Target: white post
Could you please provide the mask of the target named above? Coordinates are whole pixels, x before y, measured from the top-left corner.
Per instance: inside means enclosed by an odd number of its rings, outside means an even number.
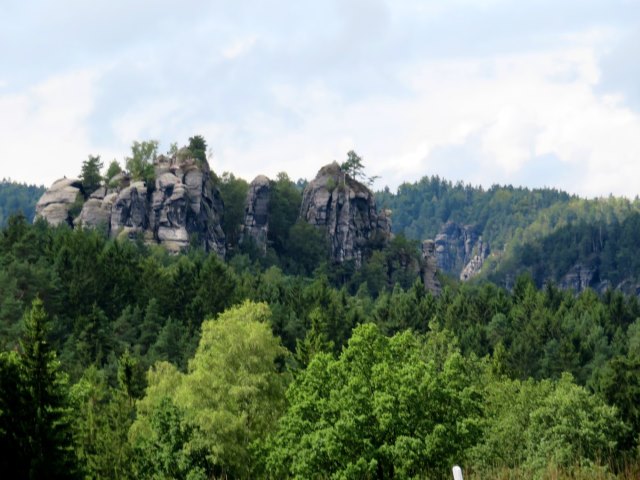
[[[461,467],[460,467],[456,465],[456,466],[453,467],[453,474],[454,480],[463,480],[462,470]]]

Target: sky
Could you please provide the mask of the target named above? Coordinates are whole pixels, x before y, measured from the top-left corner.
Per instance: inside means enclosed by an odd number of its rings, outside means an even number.
[[[165,152],[174,141],[184,146],[191,135],[203,135],[210,148],[209,164],[219,175],[227,170],[249,181],[261,173],[272,177],[284,170],[293,179],[314,177],[320,167],[334,160],[342,162],[351,148],[362,157],[368,176],[380,176],[374,187],[396,189],[398,185],[432,175],[476,185],[506,184],[558,188],[587,197],[617,195],[634,198],[640,191],[640,0],[242,0],[228,1],[208,0],[1,0],[0,5],[0,178],[48,185],[61,176],[74,177],[89,154],[100,155],[105,163],[125,160],[133,141],[155,139]]]

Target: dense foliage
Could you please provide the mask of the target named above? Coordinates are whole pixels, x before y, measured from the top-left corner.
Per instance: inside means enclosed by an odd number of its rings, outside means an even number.
[[[378,202],[393,211],[393,229],[409,238],[419,240],[435,237],[446,222],[473,226],[490,246],[493,254],[484,265],[483,273],[494,281],[507,283],[506,277],[514,278],[527,269],[532,274],[540,286],[550,280],[558,280],[577,264],[596,267],[596,280],[608,280],[614,287],[624,280],[634,281],[640,277],[637,248],[627,240],[632,233],[636,221],[632,215],[640,213],[640,200],[617,198],[582,199],[554,189],[531,189],[508,186],[494,186],[489,189],[447,181],[436,176],[422,178],[419,182],[402,184],[395,195],[387,189],[377,194]]]
[[[426,292],[413,270],[401,268],[416,247],[400,237],[385,250],[374,255],[363,269],[348,276],[322,263],[311,276],[286,274],[278,265],[265,266],[238,252],[228,263],[194,248],[176,257],[139,242],[110,240],[97,231],[56,228],[14,216],[0,235],[0,341],[4,351],[0,367],[0,442],[8,448],[34,447],[33,419],[56,426],[37,454],[28,453],[29,461],[50,458],[73,463],[81,475],[92,478],[447,478],[454,461],[484,479],[506,472],[532,477],[553,468],[561,472],[621,472],[633,479],[640,423],[640,313],[638,299],[611,291],[600,298],[590,290],[575,296],[549,285],[540,291],[530,277],[519,277],[511,292],[487,283],[480,285],[448,284],[437,298]],[[51,326],[39,358],[40,368],[33,366],[34,318]],[[303,264],[290,247],[294,226],[284,216],[284,250],[294,264]],[[17,455],[5,457],[6,469],[26,468]],[[36,406],[56,418],[31,413]],[[73,477],[74,467],[65,466],[66,477]],[[35,386],[48,395],[34,398]]]
[[[10,180],[4,179],[0,182],[0,227],[4,226],[11,215],[22,213],[25,217],[31,221],[35,215],[35,205],[45,191],[43,186],[30,185],[14,182]]]

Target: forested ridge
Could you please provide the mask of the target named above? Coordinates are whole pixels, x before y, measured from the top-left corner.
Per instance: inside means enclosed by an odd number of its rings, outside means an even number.
[[[138,237],[109,236],[103,229],[56,227],[15,214],[0,231],[0,468],[12,478],[151,478],[156,479],[271,478],[450,479],[452,464],[462,465],[468,478],[637,478],[640,474],[640,300],[613,288],[578,292],[562,289],[547,280],[577,263],[598,267],[617,282],[636,276],[634,241],[638,223],[637,203],[622,199],[584,200],[556,191],[495,187],[486,191],[433,178],[401,187],[397,195],[381,192],[377,201],[392,209],[398,235],[387,244],[371,247],[361,266],[328,262],[328,248],[320,231],[297,219],[304,181],[294,182],[284,173],[271,183],[270,224],[266,252],[240,240],[248,182],[229,174],[211,174],[226,206],[222,223],[227,245],[225,259],[207,251],[196,241],[178,255]],[[482,222],[484,235],[504,251],[498,262],[477,282],[461,283],[441,274],[439,295],[426,291],[420,279],[418,239],[435,235],[443,222]],[[86,194],[101,185],[99,156],[85,161],[81,176]],[[125,168],[146,179],[153,174],[145,160],[135,164],[135,149]],[[205,158],[203,144],[193,137],[190,154]],[[108,166],[107,182],[123,171],[117,162]],[[513,276],[506,290],[503,269]],[[148,143],[136,147],[143,157]]]
[[[452,462],[464,465],[472,479],[515,474],[523,478],[557,469],[605,477],[606,472],[621,472],[633,479],[640,418],[640,303],[613,290],[600,299],[592,290],[575,296],[550,285],[539,291],[530,277],[519,277],[512,292],[491,285],[448,284],[437,298],[426,292],[417,278],[408,288],[386,284],[373,297],[365,284],[353,293],[318,269],[311,277],[289,276],[276,266],[264,269],[243,254],[226,263],[197,249],[175,256],[140,243],[107,239],[97,231],[33,224],[14,216],[0,236],[2,345],[0,423],[5,469],[21,468],[33,478],[42,478],[43,470],[60,479],[74,472],[92,478],[330,478],[446,478]],[[48,412],[36,434],[30,409]],[[47,440],[36,437],[52,428]]]
[[[12,181],[9,179],[3,179],[0,182],[0,227],[5,225],[8,218],[12,215],[20,212],[24,214],[28,219],[33,220],[35,213],[35,206],[37,201],[41,197],[45,190],[44,186],[29,185]]]
[[[608,288],[620,288],[631,294],[640,283],[639,250],[631,238],[637,238],[637,217],[640,212],[640,200],[613,197],[585,199],[551,188],[534,189],[495,185],[488,189],[449,181],[433,175],[412,183],[403,183],[394,194],[387,189],[377,194],[379,203],[392,210],[393,230],[411,239],[435,238],[447,222],[472,226],[490,247],[491,254],[484,263],[480,277],[510,287],[517,276],[525,271],[531,274],[540,288],[549,281],[559,283],[576,267],[589,269],[590,286],[602,292]]]

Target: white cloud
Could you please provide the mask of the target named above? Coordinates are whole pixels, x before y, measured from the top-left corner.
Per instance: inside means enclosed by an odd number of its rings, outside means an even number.
[[[383,174],[379,186],[386,184],[394,186],[405,180],[414,180],[425,174],[444,174],[453,180],[461,179],[490,185],[497,182],[514,183],[527,166],[542,156],[553,155],[576,171],[568,183],[558,186],[587,196],[615,194],[634,195],[636,186],[628,181],[640,174],[640,116],[625,107],[617,97],[597,94],[594,90],[599,74],[596,57],[589,48],[568,48],[550,51],[481,59],[426,62],[418,67],[411,66],[397,73],[414,92],[410,97],[387,96],[351,101],[318,82],[308,86],[284,85],[274,89],[274,96],[282,108],[293,113],[299,121],[294,128],[282,121],[280,115],[262,112],[242,122],[238,128],[250,133],[248,141],[238,141],[238,130],[226,129],[227,134],[216,139],[216,145],[223,145],[216,160],[220,169],[233,170],[249,179],[259,173],[273,174],[285,169],[294,177],[312,177],[321,165],[344,157],[348,149],[354,148],[362,155],[371,174]],[[473,159],[433,157],[433,152],[455,146],[474,152]],[[528,178],[529,186],[550,185],[553,171],[548,177]],[[452,165],[464,165],[468,167],[451,172]]]
[[[228,60],[232,60],[242,56],[246,54],[253,48],[257,41],[257,36],[253,35],[247,37],[239,39],[233,42],[224,48],[223,48],[221,52],[223,57]]]
[[[81,70],[54,76],[20,93],[0,95],[0,130],[2,137],[0,144],[0,157],[2,164],[0,175],[22,181],[35,181],[49,183],[63,176],[77,176],[82,161],[92,152],[99,153],[94,150],[89,139],[87,118],[92,109],[94,94],[94,85],[98,72],[90,70]]]

